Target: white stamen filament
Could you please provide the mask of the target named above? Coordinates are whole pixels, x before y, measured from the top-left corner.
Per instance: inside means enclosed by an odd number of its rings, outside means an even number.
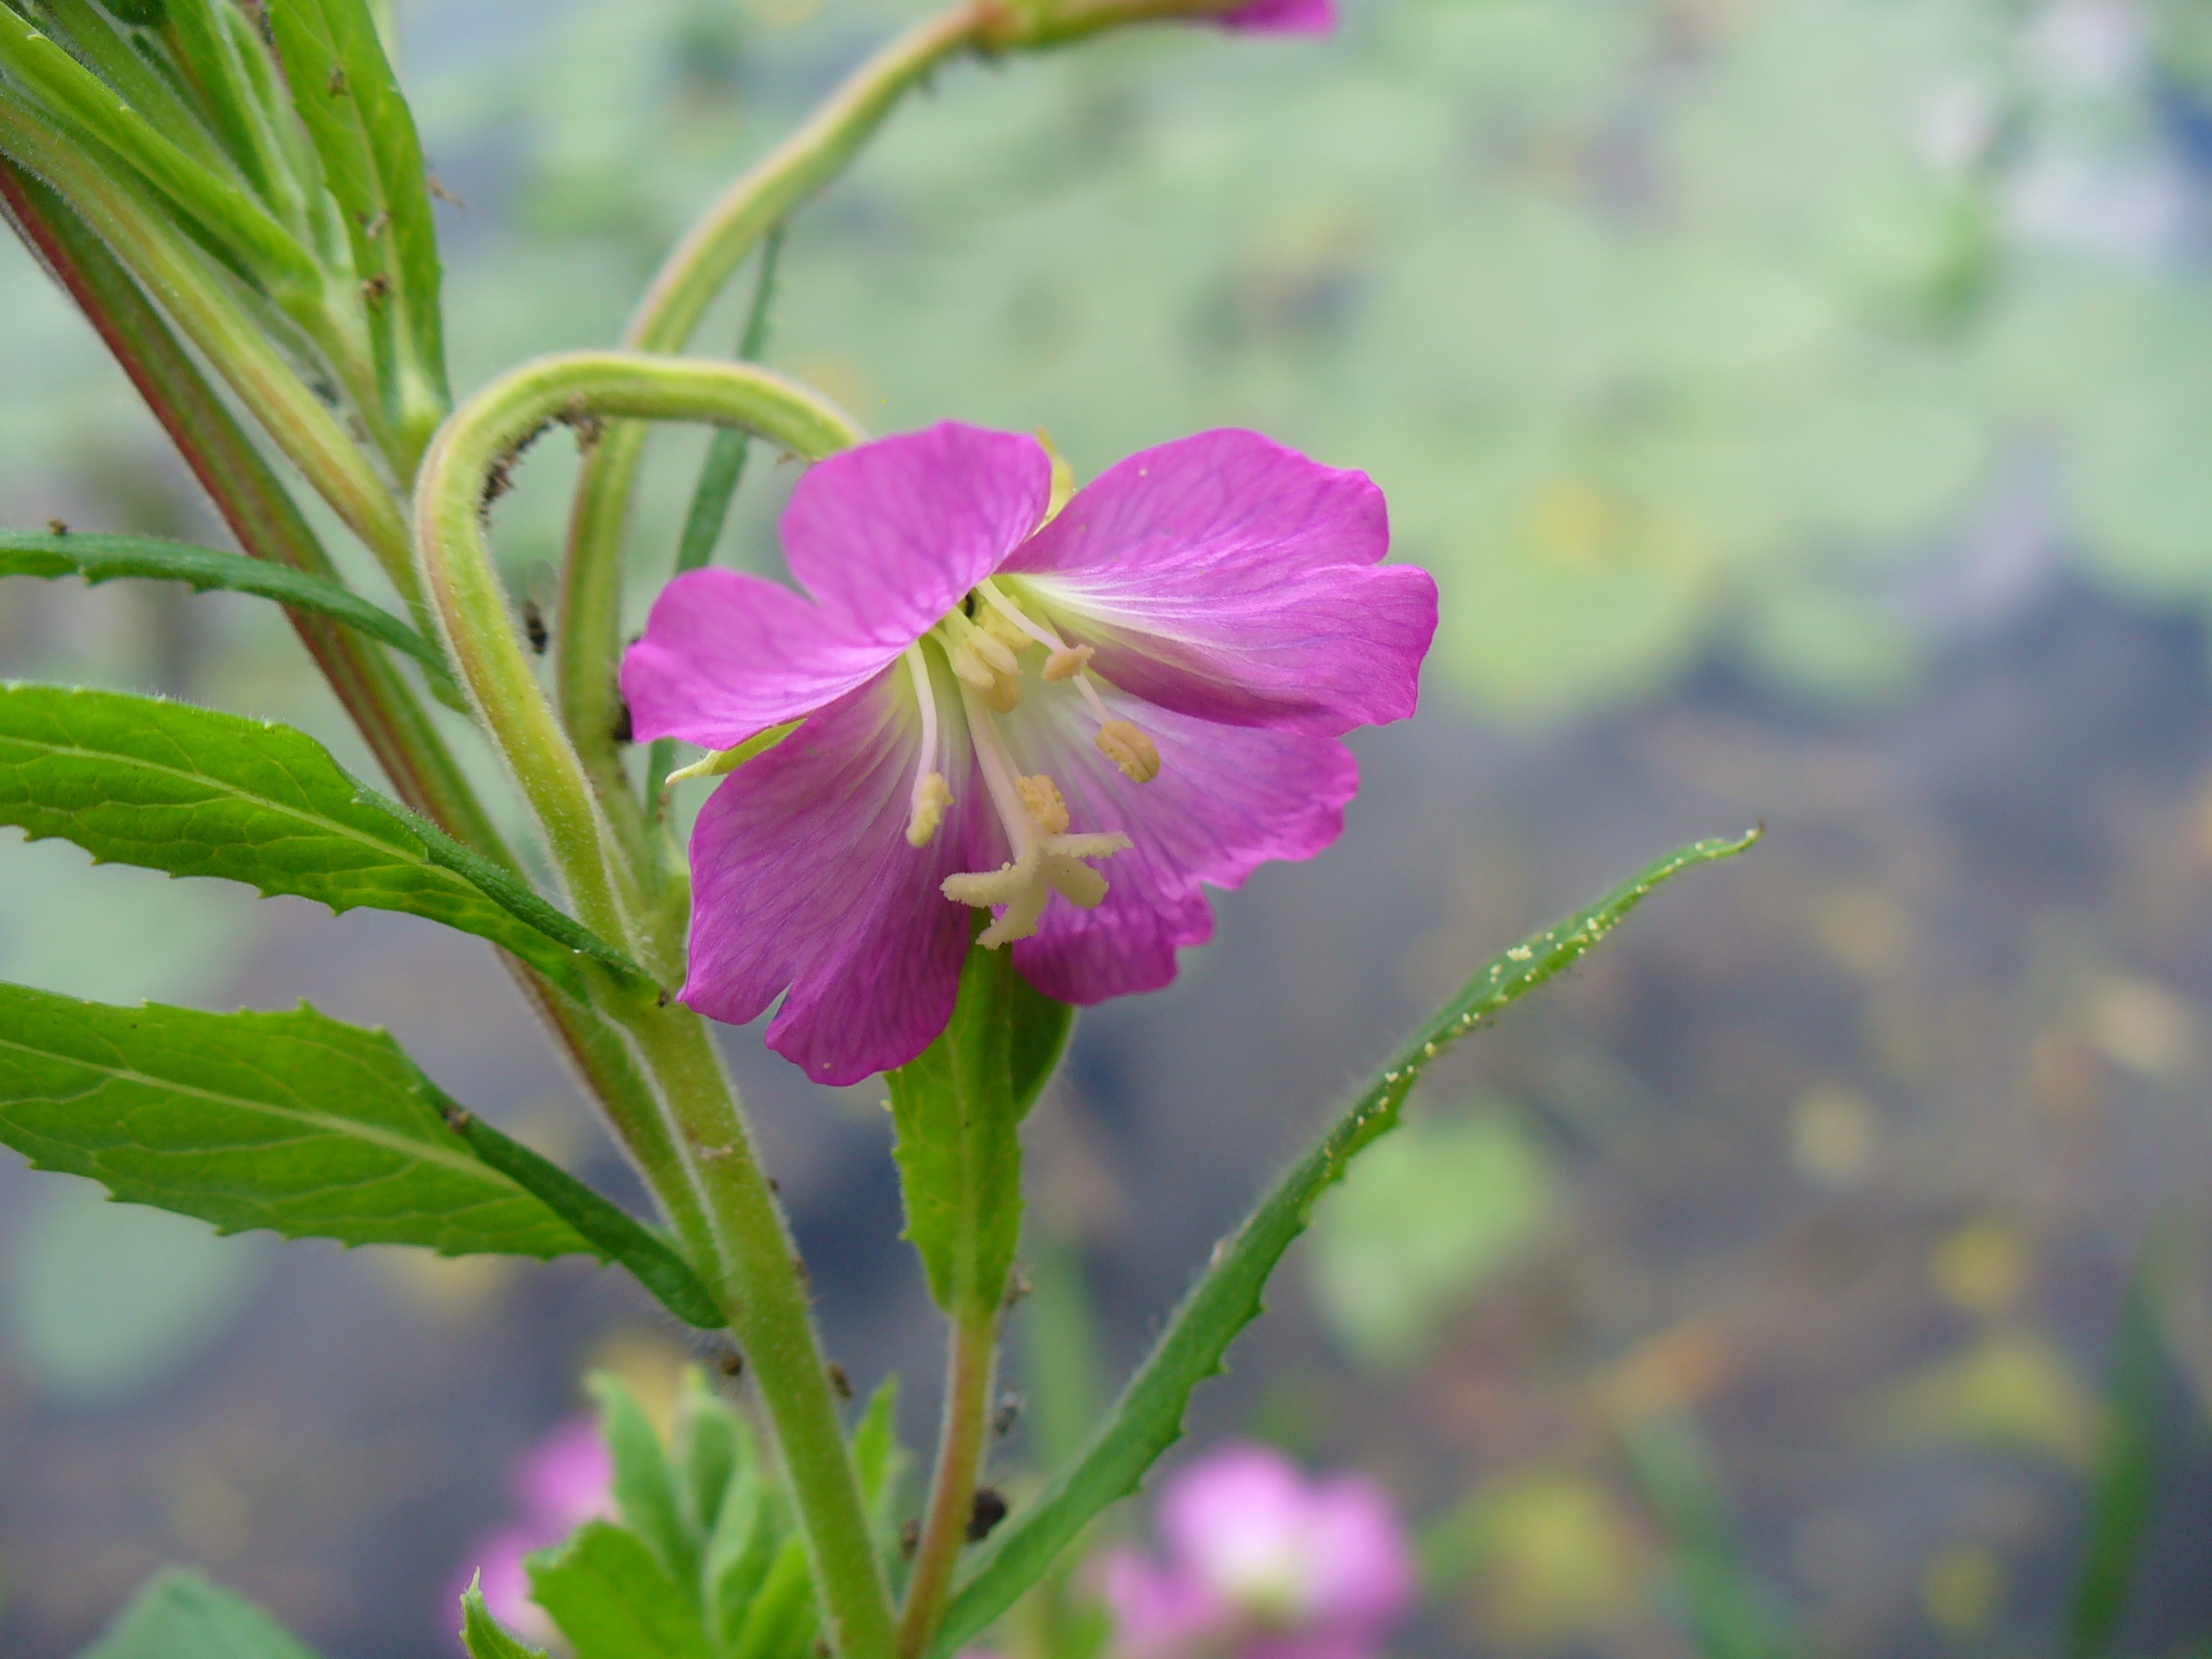
[[[987,578],[976,587],[993,607],[1053,654],[1043,673],[1046,680],[1073,679],[1076,687],[1102,725],[1112,718],[1085,670],[1091,648],[1085,647],[1070,648],[1054,631],[1031,618],[998,588],[994,580]],[[1072,666],[1065,666],[1074,658]]]
[[[927,666],[919,641],[902,652],[921,709],[922,731],[921,754],[916,777],[910,792],[910,817],[905,835],[910,845],[918,849],[927,845],[953,798],[939,764],[939,714]]]

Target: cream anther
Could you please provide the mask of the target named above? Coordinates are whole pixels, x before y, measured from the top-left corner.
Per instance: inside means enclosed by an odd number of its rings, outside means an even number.
[[[1142,783],[1154,781],[1162,769],[1162,760],[1155,744],[1138,726],[1126,720],[1115,719],[1105,722],[1094,736],[1094,744],[1131,781]]]
[[[989,692],[994,688],[998,677],[968,642],[962,641],[951,646],[948,652],[948,660],[955,675],[966,684],[980,691]]]
[[[1094,647],[1086,644],[1070,647],[1065,646],[1053,651],[1043,667],[1042,676],[1046,682],[1059,682],[1068,680],[1081,673],[1094,655]]]
[[[1022,804],[1032,822],[1047,835],[1062,835],[1069,830],[1070,815],[1064,799],[1048,774],[1017,777],[1017,787]]]
[[[917,849],[926,847],[933,837],[953,799],[950,785],[941,772],[929,771],[920,779],[912,791],[909,822],[905,833],[909,845]]]

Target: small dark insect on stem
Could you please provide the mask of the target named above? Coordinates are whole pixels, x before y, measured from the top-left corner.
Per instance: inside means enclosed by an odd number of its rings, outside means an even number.
[[[1017,1392],[1010,1390],[1001,1395],[992,1417],[992,1431],[995,1438],[1003,1438],[1010,1433],[1018,1422],[1024,1404],[1022,1397]]]
[[[615,712],[612,723],[610,734],[613,742],[619,745],[626,745],[634,742],[634,725],[632,711],[626,700],[617,693]]]
[[[723,1377],[733,1381],[743,1376],[745,1367],[742,1354],[731,1347],[716,1359],[716,1368]]]
[[[902,1525],[900,1535],[900,1551],[902,1559],[911,1561],[918,1550],[921,1532],[921,1522],[918,1516],[906,1520]]]
[[[59,537],[67,536],[69,532],[69,527],[65,521],[58,517],[47,519],[47,528],[50,534]]]
[[[970,1516],[964,1534],[970,1543],[981,1542],[1007,1516],[1009,1505],[1003,1495],[994,1487],[978,1486],[974,1493]]]
[[[847,1374],[839,1363],[830,1360],[827,1367],[828,1378],[833,1390],[841,1401],[850,1401],[854,1396],[854,1387]]]
[[[389,208],[378,212],[364,222],[364,235],[367,240],[373,241],[381,235],[391,223],[392,215]]]
[[[334,66],[330,71],[325,82],[325,90],[328,96],[335,98],[345,96],[349,90],[348,79],[343,68]]]
[[[521,602],[520,611],[527,641],[534,655],[543,656],[548,647],[550,635],[541,608],[535,598],[526,597]]]
[[[371,305],[381,304],[389,296],[393,286],[392,279],[388,274],[378,272],[360,283],[360,294],[364,302]]]

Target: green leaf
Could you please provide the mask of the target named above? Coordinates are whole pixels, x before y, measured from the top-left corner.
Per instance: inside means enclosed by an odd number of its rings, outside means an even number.
[[[759,1590],[750,1604],[736,1641],[729,1649],[730,1659],[792,1659],[806,1652],[820,1623],[804,1539],[794,1532],[785,1537]]]
[[[480,1161],[509,1177],[557,1214],[604,1257],[625,1268],[677,1318],[697,1328],[720,1330],[729,1322],[709,1293],[676,1249],[658,1232],[634,1218],[577,1177],[465,1110],[447,1111],[446,1124],[469,1144]]]
[[[1481,1022],[1586,956],[1648,893],[1688,868],[1734,855],[1757,841],[1757,830],[1738,840],[1705,840],[1676,850],[1590,907],[1515,946],[1479,972],[1405,1045],[1323,1138],[1281,1178],[1238,1229],[1220,1242],[1206,1273],[1193,1286],[1107,1418],[1073,1463],[1055,1474],[1042,1494],[977,1551],[931,1649],[947,1656],[982,1630],[1046,1572],[1096,1513],[1136,1488],[1148,1469],[1181,1434],[1184,1409],[1196,1383],[1220,1370],[1230,1341],[1261,1311],[1264,1283],[1291,1241],[1306,1228],[1316,1199],[1344,1173],[1355,1154],[1395,1126],[1405,1100],[1428,1064]]]
[[[678,1587],[641,1538],[603,1519],[589,1522],[559,1548],[532,1555],[525,1561],[534,1599],[553,1619],[574,1648],[578,1659],[714,1659],[692,1599]]]
[[[1014,970],[1011,952],[973,947],[963,967],[955,1009],[945,1031],[918,1058],[887,1074],[906,1215],[905,1235],[922,1256],[933,1298],[954,1319],[994,1317],[1001,1302],[1018,1242],[1022,1214],[1020,1124],[1064,1043],[1071,1011],[1033,991]]]
[[[713,1538],[722,1506],[740,1476],[756,1461],[749,1430],[732,1407],[715,1392],[699,1366],[692,1365],[683,1368],[672,1465],[680,1512],[688,1533],[703,1542]]]
[[[397,340],[424,384],[442,403],[447,397],[441,312],[441,268],[425,170],[413,116],[363,0],[271,0],[266,10],[298,111],[324,162],[328,186],[344,213],[360,279],[390,283],[390,292],[368,305],[372,326]]]
[[[2083,1560],[2073,1590],[2062,1647],[2066,1659],[2101,1659],[2111,1651],[2141,1553],[2167,1484],[2170,1450],[2161,1446],[2160,1401],[2168,1381],[2155,1293],[2164,1238],[2156,1232],[2140,1252],[2127,1290],[2109,1361]]]
[[[544,1649],[530,1647],[500,1625],[486,1606],[482,1593],[480,1573],[472,1579],[462,1599],[464,1622],[462,1636],[469,1659],[549,1659]]]
[[[64,134],[97,154],[112,153],[197,223],[216,240],[292,293],[313,289],[322,277],[306,250],[241,186],[189,156],[62,48],[8,7],[0,6],[0,64]]]
[[[634,975],[636,966],[503,872],[350,778],[314,739],[291,728],[163,700],[92,689],[0,683],[0,823],[20,826],[32,839],[60,835],[102,860],[249,882],[264,894],[297,894],[340,911],[359,905],[418,914],[498,944],[570,990],[582,990],[579,950]]]
[[[157,1574],[133,1599],[104,1636],[79,1659],[314,1659],[314,1655],[259,1608],[188,1570],[169,1569]]]
[[[675,1480],[658,1434],[632,1395],[616,1377],[604,1372],[592,1374],[587,1383],[599,1406],[601,1432],[613,1462],[613,1492],[623,1523],[647,1545],[690,1604],[697,1607],[698,1540],[685,1524],[678,1501]]]
[[[445,1254],[497,1253],[544,1258],[592,1250],[587,1239],[511,1178],[483,1164],[445,1121],[451,1104],[384,1032],[343,1024],[304,1005],[291,1012],[216,1014],[154,1004],[113,1007],[14,985],[0,985],[0,1139],[39,1167],[97,1179],[118,1198],[196,1216],[227,1232],[266,1229],[287,1236],[422,1246]]]
[[[182,582],[197,591],[224,589],[274,599],[287,607],[326,616],[411,656],[447,688],[457,690],[440,648],[397,617],[329,580],[260,560],[156,538],[72,532],[59,534],[0,529],[0,574],[49,577],[78,575],[91,585],[124,577]]]
[[[737,1471],[720,1507],[715,1530],[706,1551],[703,1585],[709,1623],[717,1651],[727,1654],[734,1647],[789,1530],[784,1502],[756,1460]]]

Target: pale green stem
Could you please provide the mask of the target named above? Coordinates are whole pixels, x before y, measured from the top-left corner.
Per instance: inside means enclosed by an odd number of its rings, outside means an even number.
[[[951,1344],[932,1487],[901,1615],[898,1636],[900,1659],[921,1659],[941,1621],[961,1549],[966,1542],[985,1445],[998,1327],[998,1309],[993,1306],[980,1310],[967,1310],[950,1324]]]
[[[331,412],[306,388],[243,305],[226,290],[223,279],[152,214],[130,187],[102,171],[94,159],[14,100],[0,94],[0,148],[54,187],[94,228],[228,382],[282,452],[366,545],[420,615],[420,588],[415,574],[406,521],[390,487]]]
[[[486,481],[549,421],[565,421],[588,434],[601,418],[678,419],[740,424],[803,455],[824,454],[858,440],[858,428],[816,394],[757,366],[585,351],[536,360],[495,381],[455,412],[431,445],[418,484],[417,525],[422,574],[461,678],[538,817],[579,916],[602,935],[628,944],[651,971],[666,974],[676,950],[663,912],[640,906],[587,777],[538,684],[480,522]],[[601,1009],[625,1028],[662,1105],[672,1164],[647,1172],[671,1214],[702,1214],[710,1246],[706,1263],[756,1379],[789,1476],[823,1604],[845,1659],[892,1659],[892,1612],[870,1539],[864,1504],[811,1319],[805,1277],[705,1024],[690,1011],[605,988]]]
[[[845,167],[908,90],[947,57],[975,42],[985,12],[977,6],[962,5],[911,30],[865,62],[799,128],[731,186],[668,256],[625,333],[627,347],[670,353],[684,349],[717,294],[759,239]],[[562,714],[588,772],[640,863],[652,856],[644,813],[627,804],[632,793],[613,733],[616,666],[622,637],[622,537],[647,436],[642,426],[614,423],[581,469],[571,510],[557,624],[555,671]]]
[[[590,782],[539,685],[508,597],[488,553],[481,522],[487,481],[552,421],[566,421],[589,432],[607,416],[741,424],[803,456],[816,457],[857,442],[860,430],[840,410],[798,383],[756,366],[609,351],[563,353],[525,363],[479,392],[444,425],[425,458],[418,487],[416,515],[423,579],[461,677],[548,835],[555,862],[583,921],[607,937],[635,944],[649,969],[665,974],[671,941],[646,935],[627,873]]]

